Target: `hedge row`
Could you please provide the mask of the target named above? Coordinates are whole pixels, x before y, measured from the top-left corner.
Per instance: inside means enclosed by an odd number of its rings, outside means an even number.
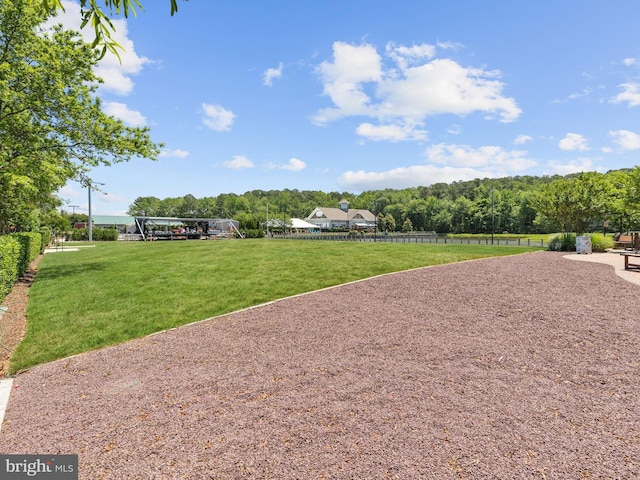
[[[107,228],[97,227],[92,227],[92,241],[118,241],[119,231],[115,228],[111,227]],[[68,240],[75,241],[87,241],[89,238],[88,232],[88,228],[82,228],[78,229],[73,229]]]
[[[18,278],[18,266],[20,263],[21,247],[18,241],[11,235],[0,236],[0,301],[2,301],[11,290]]]
[[[44,250],[43,237],[46,237],[46,233],[30,232],[21,232],[0,236],[0,301],[4,300],[7,294],[12,290],[13,286],[21,275],[25,273],[29,264]]]

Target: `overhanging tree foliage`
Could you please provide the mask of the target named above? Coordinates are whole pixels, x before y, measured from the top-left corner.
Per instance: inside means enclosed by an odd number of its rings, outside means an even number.
[[[111,38],[111,34],[115,29],[109,17],[123,14],[127,19],[131,13],[135,17],[137,13],[136,9],[142,9],[142,3],[138,0],[104,0],[105,8],[109,10],[108,14],[98,5],[96,0],[80,0],[81,14],[82,19],[81,28],[90,25],[94,28],[95,37],[91,46],[94,47],[102,46],[100,57],[104,56],[108,50],[119,57],[118,49],[123,48]],[[58,10],[64,10],[61,0],[39,0],[41,5],[49,15],[53,15]],[[178,10],[178,5],[177,0],[170,0],[171,13],[172,17]]]
[[[53,194],[70,179],[87,182],[87,173],[91,167],[126,161],[135,156],[155,159],[161,147],[151,141],[147,128],[133,128],[125,126],[123,122],[102,112],[100,101],[95,95],[99,79],[92,73],[100,55],[81,40],[78,34],[57,28],[46,34],[38,33],[38,26],[44,22],[48,13],[37,0],[1,0],[0,5],[0,233],[7,231],[10,225],[24,225],[26,219],[35,209],[51,203]]]

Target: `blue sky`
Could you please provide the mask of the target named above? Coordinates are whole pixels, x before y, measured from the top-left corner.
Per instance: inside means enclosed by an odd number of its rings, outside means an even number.
[[[105,81],[99,90],[105,110],[132,125],[147,125],[154,140],[166,144],[159,160],[138,159],[92,171],[94,181],[106,184],[91,197],[93,214],[123,214],[138,196],[175,197],[191,194],[198,198],[254,190],[287,189],[359,192],[372,189],[401,188],[486,177],[564,174],[581,171],[603,171],[639,165],[640,150],[640,1],[605,1],[351,0],[216,0],[179,2],[179,12],[171,18],[168,0],[141,0],[145,9],[134,18],[116,21],[116,39],[125,47],[120,64],[114,57],[104,58],[97,72]],[[87,213],[87,190],[72,181],[58,193],[76,212]],[[67,8],[55,21],[77,29],[77,7],[66,1]]]

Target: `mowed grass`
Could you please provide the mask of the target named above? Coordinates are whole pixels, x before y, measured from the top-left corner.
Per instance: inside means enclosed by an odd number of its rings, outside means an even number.
[[[40,263],[36,280],[30,290],[27,336],[13,354],[10,369],[14,372],[42,363],[121,342],[163,330],[285,297],[376,275],[419,267],[536,250],[535,248],[474,245],[448,245],[341,242],[262,239],[258,240],[156,242],[149,243],[129,242],[98,243],[96,247],[73,252],[46,254]]]

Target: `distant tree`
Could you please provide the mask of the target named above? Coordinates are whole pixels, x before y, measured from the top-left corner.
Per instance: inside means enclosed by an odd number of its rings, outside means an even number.
[[[394,220],[394,228],[391,230],[395,230],[396,225],[402,225],[404,221],[407,217],[407,208],[406,204],[402,203],[394,203],[389,205],[384,209],[385,217],[388,215],[392,216]]]
[[[402,225],[402,231],[406,233],[414,231],[414,228],[410,219],[408,218],[406,218]]]
[[[160,200],[156,197],[151,196],[147,197],[138,197],[129,207],[127,213],[132,216],[160,216],[159,212],[160,204]]]
[[[625,188],[623,198],[623,206],[621,209],[627,216],[629,224],[632,228],[636,228],[640,226],[640,167],[635,167],[634,169],[626,174]]]
[[[412,230],[424,230],[427,222],[427,201],[421,198],[417,199],[414,199],[410,201],[407,207],[407,219],[411,221],[412,226]],[[404,222],[403,224],[403,231],[404,229]]]
[[[176,213],[178,217],[192,218],[196,218],[198,215],[198,203],[196,198],[192,194],[188,194],[182,197],[182,201]]]
[[[514,208],[514,221],[515,223],[513,231],[519,233],[534,233],[536,230],[534,222],[536,218],[537,212],[535,208],[533,207],[530,198],[532,193],[528,192],[520,193],[518,203]]]
[[[564,232],[574,232],[578,234],[584,233],[591,221],[603,218],[610,202],[610,196],[607,190],[607,183],[603,174],[592,172],[586,172],[574,178],[556,180],[549,184],[541,187],[532,199],[532,203],[538,212],[551,220]]]
[[[442,199],[444,200],[439,200],[439,208],[436,212],[434,217],[432,217],[431,224],[429,230],[435,231],[439,233],[448,233],[452,231],[452,209],[453,201],[446,199]]]
[[[395,218],[389,213],[385,215],[384,216],[382,220],[382,230],[387,231],[395,231],[396,227],[396,223]]]
[[[473,201],[463,196],[458,196],[451,206],[451,224],[453,233],[476,233],[473,229],[474,221],[477,208]]]

